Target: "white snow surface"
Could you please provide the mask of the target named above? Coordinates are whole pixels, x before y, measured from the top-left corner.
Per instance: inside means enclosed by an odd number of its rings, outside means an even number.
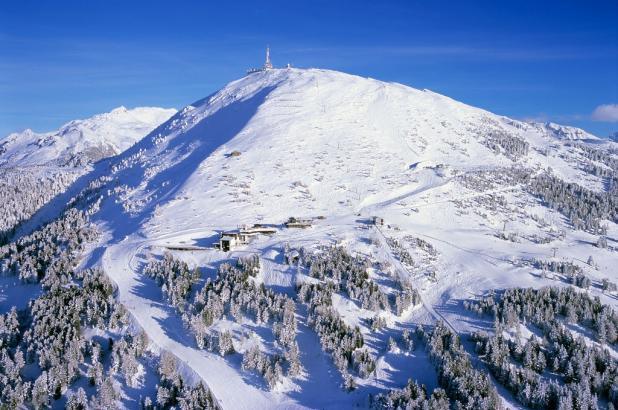
[[[156,107],[139,107],[132,109],[119,107],[109,112],[96,115],[87,119],[70,121],[55,131],[42,133],[38,133],[28,129],[22,132],[12,133],[0,141],[0,166],[27,166],[81,164],[94,161],[120,153],[128,148],[155,128],[175,114],[176,110]]]
[[[584,131],[515,121],[459,102],[433,92],[322,69],[275,69],[248,75],[182,110],[124,153],[96,167],[91,176],[109,175],[114,179],[102,191],[101,209],[93,216],[105,235],[88,259],[101,265],[119,287],[118,297],[156,344],[171,351],[206,382],[224,409],[288,408],[345,408],[368,405],[366,395],[404,386],[410,376],[435,387],[435,376],[417,351],[413,356],[371,349],[379,359],[379,379],[357,380],[361,388],[349,394],[340,388],[341,381],[329,357],[320,350],[317,336],[303,324],[302,311],[299,307],[299,339],[305,376],[271,391],[241,370],[238,362],[198,349],[177,313],[164,302],[157,286],[141,274],[142,265],[170,245],[212,246],[222,230],[253,223],[275,224],[280,231],[272,237],[262,237],[228,254],[215,250],[175,251],[175,255],[212,276],[218,263],[249,253],[259,253],[264,264],[258,280],[291,294],[298,274],[282,263],[282,245],[313,247],[319,243],[337,243],[390,265],[397,275],[406,276],[422,294],[424,304],[397,317],[387,313],[389,326],[396,329],[443,319],[458,332],[484,327],[484,323],[461,309],[462,301],[491,289],[516,286],[568,285],[542,276],[521,261],[533,257],[551,259],[555,247],[558,257],[580,264],[592,280],[617,279],[615,251],[593,247],[596,236],[569,228],[563,216],[544,207],[517,186],[497,186],[480,192],[462,186],[457,177],[480,170],[493,170],[517,165],[536,170],[551,168],[556,176],[596,190],[605,190],[603,179],[585,172],[566,141],[577,140],[616,149],[617,144],[599,141]],[[439,252],[436,259],[410,247],[416,261],[426,258],[426,266],[437,272],[434,282],[417,269],[398,263],[385,239],[396,238],[409,248],[409,236],[426,240]],[[483,139],[490,132],[502,132],[530,143],[529,153],[517,160],[483,146]],[[523,238],[531,234],[547,235],[551,228],[543,228],[521,212],[542,216],[554,230],[566,230],[565,237],[543,245],[527,240],[511,242],[496,238],[504,229]],[[373,314],[338,298],[336,308],[351,325]],[[307,230],[285,229],[281,224],[289,217],[326,217]],[[500,195],[509,204],[506,210],[492,209],[477,201]],[[370,346],[382,346],[388,337],[363,330]],[[362,222],[375,214],[385,218],[387,226],[377,229]],[[593,287],[590,292],[615,306],[617,301]],[[615,246],[618,233],[615,224],[608,222],[610,242]],[[585,265],[588,255],[593,255],[599,269]],[[505,404],[512,407],[513,399],[505,395]]]
[[[554,136],[559,139],[575,141],[586,141],[601,142],[601,139],[579,128],[561,125],[551,122],[547,122],[545,123],[531,123],[531,125],[540,130]]]
[[[253,74],[229,84],[211,96],[185,108],[125,154],[116,174],[124,187],[122,201],[130,214],[155,225],[162,231],[195,226],[196,222],[216,221],[217,226],[230,227],[262,220],[273,223],[283,216],[305,216],[346,214],[383,203],[417,195],[423,184],[433,185],[436,178],[444,182],[454,173],[509,166],[515,163],[534,168],[551,168],[565,180],[581,183],[583,179],[602,190],[601,179],[591,177],[563,159],[561,139],[543,127],[512,120],[466,105],[432,92],[326,70],[276,69]],[[483,134],[497,130],[525,139],[531,146],[530,153],[518,162],[496,154],[479,142]],[[540,151],[554,146],[559,150],[553,155],[543,155]],[[595,138],[580,129],[571,133]],[[234,151],[240,152],[241,156],[228,156]]]

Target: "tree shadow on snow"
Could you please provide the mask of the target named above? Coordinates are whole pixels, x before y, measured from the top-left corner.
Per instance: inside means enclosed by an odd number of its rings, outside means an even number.
[[[197,246],[204,247],[208,247],[213,246],[216,242],[217,244],[220,237],[220,234],[221,233],[217,232],[212,235],[205,237],[198,238],[194,240],[194,245]]]
[[[465,301],[464,299],[450,299],[444,304],[434,306],[434,309],[439,313],[443,315],[456,315],[456,322],[465,323],[466,328],[474,330],[487,331],[493,329],[493,319],[488,315],[479,315],[472,311],[465,309],[463,305]],[[454,321],[452,318],[450,321]]]
[[[164,311],[169,316],[177,315],[176,309],[165,300],[160,287],[156,284],[154,280],[141,274],[137,285],[130,289],[130,293],[148,301],[152,307],[155,307]]]
[[[105,247],[97,247],[87,254],[87,259],[82,262],[82,268],[87,269],[95,267],[100,260],[103,255],[105,251]]]
[[[359,395],[358,391],[352,392],[346,392],[342,387],[343,379],[334,365],[330,354],[324,352],[321,347],[318,335],[306,325],[306,319],[307,311],[306,306],[301,305],[297,311],[299,316],[298,325],[297,341],[299,345],[300,357],[305,373],[303,377],[293,380],[300,387],[296,390],[290,391],[285,394],[303,406],[311,408],[331,408],[336,409],[350,407],[350,395]],[[368,391],[363,389],[362,397],[358,397],[359,402],[365,403]]]

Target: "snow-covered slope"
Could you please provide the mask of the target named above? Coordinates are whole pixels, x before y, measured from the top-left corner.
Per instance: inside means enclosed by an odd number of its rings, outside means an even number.
[[[59,130],[46,133],[36,133],[31,130],[12,134],[0,141],[0,241],[22,222],[26,220],[36,211],[51,199],[62,192],[80,176],[91,170],[94,162],[120,153],[128,148],[174,114],[177,110],[152,107],[129,109],[121,107],[108,113],[100,114],[84,120],[74,120],[62,126]]]
[[[496,288],[519,286],[566,285],[530,266],[532,258],[575,262],[597,285],[589,291],[615,307],[615,298],[600,293],[601,278],[618,279],[615,269],[617,225],[606,220],[609,248],[595,247],[599,234],[574,229],[567,218],[527,191],[514,169],[534,175],[544,172],[599,193],[607,193],[618,144],[602,141],[581,130],[549,124],[531,124],[496,115],[426,90],[326,70],[276,69],[250,74],[182,110],[122,154],[95,165],[94,170],[38,216],[50,214],[89,183],[97,199],[92,218],[104,234],[87,259],[89,265],[100,265],[118,286],[118,298],[158,347],[172,351],[182,363],[205,381],[224,408],[348,408],[367,405],[367,394],[402,387],[410,376],[435,388],[436,377],[421,349],[411,354],[387,351],[388,335],[442,318],[456,331],[477,330],[480,323],[461,312],[462,301]],[[286,379],[270,391],[263,381],[240,369],[241,356],[251,344],[274,346],[270,333],[256,323],[222,319],[213,327],[232,330],[237,353],[228,358],[198,347],[182,315],[168,305],[155,282],[143,274],[144,263],[169,250],[211,278],[219,264],[247,254],[259,254],[262,267],[255,281],[292,296],[303,270],[283,263],[283,248],[336,243],[372,261],[371,278],[385,290],[399,277],[421,293],[422,303],[398,315],[381,311],[389,330],[373,333],[368,322],[377,314],[338,293],[333,299],[333,307],[348,325],[361,327],[367,350],[377,359],[376,377],[356,378],[357,391],[343,391],[341,377],[308,324],[306,309],[297,302],[298,337],[304,374],[296,379]],[[274,236],[258,238],[227,253],[213,248],[222,231],[257,222],[276,228]],[[287,229],[282,223],[290,217],[316,217],[307,230]],[[387,221],[383,227],[369,225],[367,221],[376,214]],[[409,252],[415,264],[404,265],[403,251]],[[586,150],[604,148],[607,157]]]
[[[215,94],[185,108],[120,158],[116,174],[123,188],[122,202],[129,214],[140,218],[153,216],[152,223],[165,229],[180,226],[193,226],[197,221],[204,222],[203,205],[208,204],[207,217],[223,227],[292,215],[299,216],[350,213],[389,199],[394,200],[417,190],[423,179],[415,165],[431,162],[445,180],[458,173],[515,164],[543,168],[550,166],[563,178],[574,181],[588,180],[591,186],[601,188],[602,182],[567,164],[574,158],[546,154],[547,147],[560,143],[562,135],[596,138],[584,132],[568,127],[529,125],[489,113],[432,92],[325,70],[282,69],[256,73],[231,83]],[[496,141],[501,139],[527,142],[531,146],[528,155],[517,158],[505,152]],[[241,156],[229,156],[236,150]]]
[[[141,107],[130,109],[119,107],[108,113],[99,114],[87,119],[70,121],[56,131],[41,133],[37,133],[29,129],[22,132],[10,134],[0,142],[0,166],[65,165],[80,165],[96,161],[119,153],[125,150],[175,113],[175,109],[166,109],[155,107]]]
[[[557,139],[576,141],[597,141],[601,139],[579,128],[561,125],[551,122],[544,123],[530,123],[541,132],[545,132],[556,137]]]

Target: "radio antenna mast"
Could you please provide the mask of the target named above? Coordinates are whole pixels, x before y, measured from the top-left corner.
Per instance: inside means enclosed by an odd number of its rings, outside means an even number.
[[[269,46],[267,46],[266,51],[266,59],[264,65],[264,69],[272,69],[273,67],[273,66],[270,59],[270,50]]]

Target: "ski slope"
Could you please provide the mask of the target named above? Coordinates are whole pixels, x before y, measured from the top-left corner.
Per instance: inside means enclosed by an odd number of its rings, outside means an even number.
[[[578,262],[591,278],[618,280],[615,252],[594,247],[597,236],[572,229],[562,215],[543,206],[516,184],[474,189],[463,184],[464,178],[485,171],[507,172],[513,165],[538,172],[551,168],[556,176],[601,192],[607,181],[584,170],[581,157],[569,144],[575,141],[616,150],[617,144],[601,140],[581,130],[549,124],[528,124],[478,109],[433,92],[327,70],[290,68],[259,71],[229,84],[212,95],[187,106],[126,151],[98,166],[73,188],[73,193],[100,175],[109,178],[101,190],[101,204],[93,218],[104,235],[91,255],[118,285],[118,297],[157,346],[171,351],[209,386],[224,409],[291,408],[334,408],[367,407],[367,394],[402,387],[411,376],[434,388],[437,380],[419,352],[414,355],[384,353],[385,336],[369,332],[365,322],[374,315],[340,299],[335,305],[348,324],[359,324],[379,364],[376,377],[358,381],[360,389],[351,393],[343,391],[329,356],[321,351],[316,335],[304,325],[303,309],[297,308],[304,375],[271,391],[241,371],[238,359],[226,359],[199,349],[176,311],[164,302],[159,288],[141,273],[145,261],[164,253],[169,245],[197,246],[201,249],[173,253],[212,277],[217,265],[238,256],[258,253],[264,264],[258,282],[293,295],[298,273],[283,263],[282,246],[313,248],[320,244],[337,244],[389,266],[394,274],[408,278],[421,293],[423,304],[398,317],[388,314],[388,326],[397,330],[442,319],[458,333],[483,328],[463,312],[462,301],[499,287],[567,285],[539,275],[523,262],[534,257],[549,259],[558,248],[557,257]],[[255,223],[271,224],[279,230],[273,237],[262,237],[227,254],[212,248],[221,231]],[[528,154],[515,157],[488,147],[487,137],[497,133],[529,143]],[[424,266],[408,267],[399,262],[387,240],[399,240]],[[321,217],[307,230],[286,229],[282,224],[290,217]],[[426,240],[435,250],[435,258],[410,245],[411,237]],[[564,229],[564,237],[542,244],[527,239],[531,235],[547,235]],[[366,223],[372,215],[384,217],[387,225],[378,229]],[[589,291],[615,307],[616,299],[595,288]],[[614,245],[618,237],[617,226],[608,221],[608,236]],[[501,232],[516,233],[519,243],[498,238]],[[532,213],[548,221],[546,226],[532,220]],[[597,269],[584,263],[593,254]],[[507,393],[504,402],[514,407]]]

